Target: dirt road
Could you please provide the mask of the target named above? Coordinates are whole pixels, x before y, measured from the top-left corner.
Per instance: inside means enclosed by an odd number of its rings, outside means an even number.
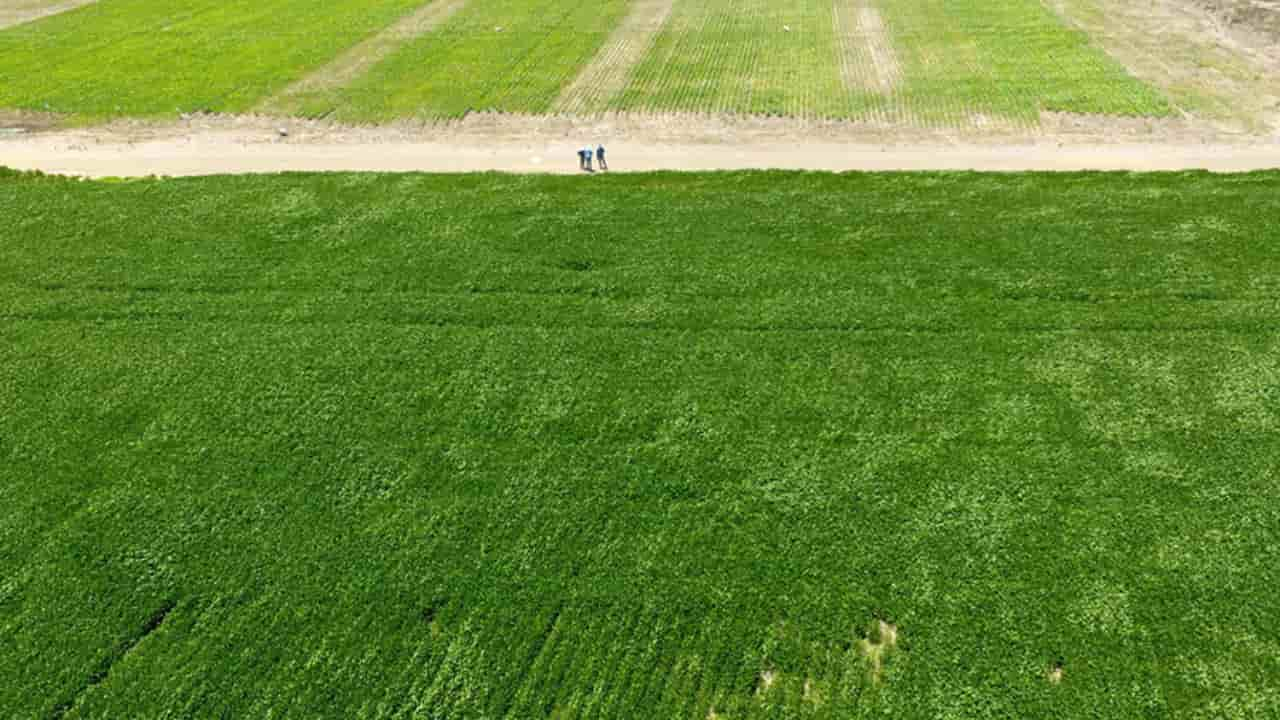
[[[0,166],[93,177],[162,175],[177,176],[295,171],[380,171],[577,173],[576,144],[568,141],[375,141],[313,142],[283,138],[250,140],[236,134],[213,133],[135,141],[89,140],[75,135],[45,134],[0,136]],[[1230,172],[1280,168],[1280,139],[1243,144],[1154,144],[1131,142],[1104,144],[1062,144],[1031,141],[1017,144],[878,144],[822,141],[680,144],[623,140],[608,146],[612,171],[779,169],[842,171],[861,170],[973,170],[1006,171],[1126,170],[1143,171],[1197,169]]]

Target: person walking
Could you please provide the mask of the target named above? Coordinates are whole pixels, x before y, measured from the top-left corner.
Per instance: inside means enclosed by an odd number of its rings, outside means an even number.
[[[585,159],[585,170],[588,172],[592,172],[592,156],[593,154],[591,146],[585,146],[582,152]]]
[[[603,144],[599,144],[596,149],[595,154],[597,164],[600,170],[604,171],[608,171],[608,167],[605,155],[605,148]]]
[[[579,169],[585,172],[586,168],[587,158],[586,154],[583,149],[579,148],[577,152],[578,157],[579,161]]]

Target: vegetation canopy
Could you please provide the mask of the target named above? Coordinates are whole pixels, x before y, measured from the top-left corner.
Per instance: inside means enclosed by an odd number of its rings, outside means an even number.
[[[329,174],[96,182],[0,173],[0,716],[8,718],[242,717],[441,718],[1261,718],[1280,711],[1280,567],[1275,560],[1280,528],[1279,174],[840,175],[755,173],[554,177]]]
[[[1162,117],[1174,114],[1168,99],[1103,51],[1095,37],[1071,25],[1039,0],[332,0],[319,13],[313,0],[99,0],[81,7],[0,30],[0,108],[71,114],[90,119],[202,112],[267,112],[365,123],[410,118],[447,121],[475,112],[594,115],[610,112],[753,115],[849,119],[877,124],[928,127],[1038,126],[1043,112]],[[53,0],[29,0],[59,10]]]

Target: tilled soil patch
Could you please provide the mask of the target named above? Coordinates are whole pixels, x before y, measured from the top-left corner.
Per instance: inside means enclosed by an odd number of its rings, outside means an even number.
[[[1267,34],[1272,37],[1280,38],[1280,0],[1196,0],[1199,4],[1212,12],[1230,26],[1241,27]]]

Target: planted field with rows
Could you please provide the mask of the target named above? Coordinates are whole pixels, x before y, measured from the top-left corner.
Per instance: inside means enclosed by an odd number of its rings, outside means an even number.
[[[1278,174],[846,175],[763,173],[575,177],[324,175],[90,182],[10,174],[0,176],[0,581],[0,714],[7,718],[237,717],[490,718],[1263,718],[1280,712],[1280,569],[1274,560],[1280,536],[1280,379]]]
[[[626,8],[626,0],[471,0],[439,28],[404,44],[393,55],[329,97],[320,96],[303,107],[304,114],[334,114],[342,120],[383,120],[401,117],[460,117],[473,110],[530,113],[545,113],[585,63],[595,55]]]
[[[1035,126],[1044,111],[1137,116],[1167,116],[1172,110],[1164,95],[1133,78],[1081,31],[1070,28],[1039,0],[547,0],[343,0],[318,7],[302,0],[235,1],[101,0],[83,7],[0,30],[0,107],[91,116],[162,115],[196,110],[322,116],[353,122],[459,118],[473,112],[598,114],[604,112],[745,114],[856,119],[882,123],[947,127],[996,123]]]
[[[831,2],[824,0],[779,3],[772,0],[675,1],[670,19],[624,91],[610,102],[619,109],[847,117],[886,122],[914,122],[932,125],[970,124],[978,114],[1035,125],[1041,111],[1137,115],[1166,115],[1169,106],[1158,93],[1128,76],[1123,67],[1092,46],[1086,34],[1066,28],[1056,16],[1036,0],[895,0]]]
[[[0,107],[86,115],[93,117],[171,114],[198,111],[241,112],[331,59],[336,53],[413,8],[421,0],[326,0],[321,13],[313,0],[102,0],[93,4],[0,31]]]

